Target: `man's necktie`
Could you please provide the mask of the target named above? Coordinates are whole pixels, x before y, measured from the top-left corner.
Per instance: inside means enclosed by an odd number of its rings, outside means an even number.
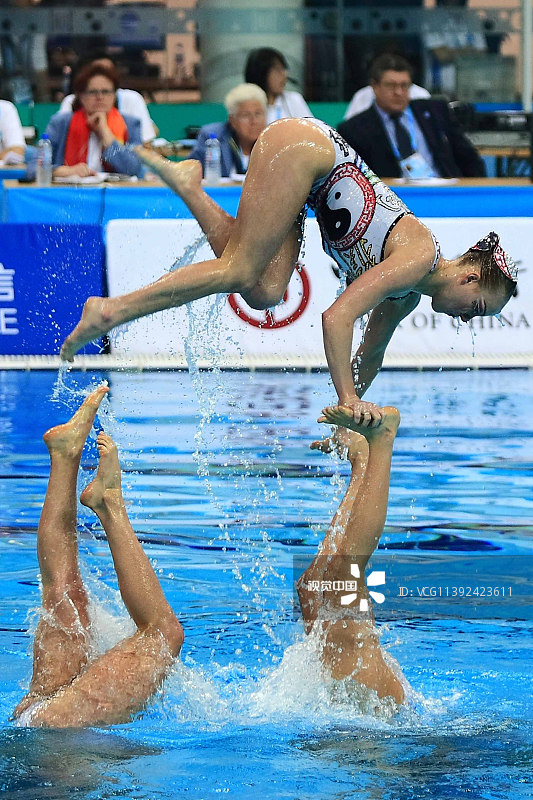
[[[390,117],[393,122],[396,140],[401,160],[405,159],[415,152],[412,146],[411,139],[408,131],[404,125],[400,120],[401,114],[390,114]]]

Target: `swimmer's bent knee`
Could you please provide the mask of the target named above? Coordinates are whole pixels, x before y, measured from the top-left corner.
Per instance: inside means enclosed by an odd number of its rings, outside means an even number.
[[[168,618],[160,622],[157,626],[163,635],[164,638],[173,657],[176,657],[180,651],[184,641],[184,631],[182,625],[174,615],[169,614]]]
[[[280,303],[284,296],[285,288],[281,289],[277,287],[254,287],[247,291],[240,291],[241,296],[251,308],[258,310],[264,310],[272,307]]]
[[[278,287],[267,287],[260,285],[269,262],[261,260],[255,260],[253,256],[228,257],[225,252],[221,257],[219,272],[224,288],[220,287],[219,291],[237,292],[246,299],[250,297],[255,302],[261,304],[253,307],[260,308],[266,308],[279,302],[280,293]]]
[[[244,297],[253,292],[257,282],[257,276],[252,271],[241,269],[236,269],[233,267],[227,267],[224,277],[226,285],[225,290],[228,292],[235,292],[240,294]]]

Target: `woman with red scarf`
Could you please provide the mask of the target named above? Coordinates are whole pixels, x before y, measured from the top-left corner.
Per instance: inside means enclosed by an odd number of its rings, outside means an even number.
[[[121,114],[115,106],[118,77],[115,71],[99,63],[92,63],[80,72],[74,82],[75,96],[72,113],[57,113],[50,120],[46,130],[52,144],[53,154],[53,177],[79,176],[85,177],[106,171],[132,175],[143,176],[145,169],[136,154],[125,145],[142,144],[140,119]]]

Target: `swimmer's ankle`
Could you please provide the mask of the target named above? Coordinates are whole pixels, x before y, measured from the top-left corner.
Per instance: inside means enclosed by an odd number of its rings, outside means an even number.
[[[103,490],[101,501],[104,506],[109,510],[124,506],[124,500],[121,486],[117,486],[119,487],[107,488]]]
[[[395,438],[401,421],[400,413],[396,407],[386,406],[382,408],[383,414],[381,423],[377,428],[373,429],[371,436],[382,437]]]

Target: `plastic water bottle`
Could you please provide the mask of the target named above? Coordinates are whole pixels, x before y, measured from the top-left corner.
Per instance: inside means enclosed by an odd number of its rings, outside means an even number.
[[[37,147],[36,184],[42,187],[51,185],[52,181],[52,146],[48,134],[43,133]]]
[[[217,185],[220,181],[222,176],[221,151],[220,143],[215,134],[211,133],[206,141],[204,176],[206,185],[211,186]]]

